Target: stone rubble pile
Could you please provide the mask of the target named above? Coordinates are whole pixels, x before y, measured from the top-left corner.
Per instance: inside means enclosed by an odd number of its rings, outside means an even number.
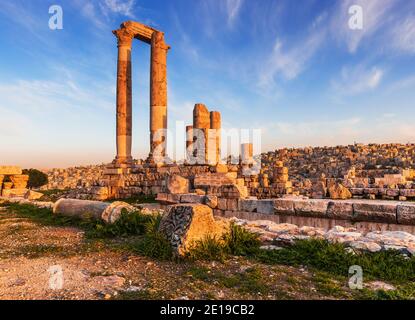
[[[26,195],[30,191],[26,188],[29,180],[29,176],[22,174],[22,169],[17,166],[0,166],[0,196],[7,197],[14,197],[18,196],[21,197]]]
[[[198,180],[213,179],[207,175],[213,173],[224,173],[236,180],[238,185],[247,188],[248,195],[263,199],[278,198],[292,194],[318,199],[345,199],[396,200],[403,201],[415,199],[415,145],[409,144],[362,145],[358,144],[349,146],[284,149],[262,154],[261,169],[253,174],[246,170],[254,158],[250,151],[252,145],[243,145],[246,154],[239,164],[196,165],[174,164],[159,166],[147,165],[141,161],[137,162],[129,168],[111,168],[106,165],[89,166],[64,169],[54,169],[48,172],[49,184],[43,189],[73,189],[77,191],[69,196],[74,198],[104,200],[111,197],[126,198],[139,194],[148,195],[155,195],[166,192],[166,176],[176,174],[188,179],[193,179],[199,174]],[[219,178],[218,183],[227,183]],[[205,178],[201,174],[206,174]]]
[[[266,248],[271,249],[276,249],[281,245],[287,245],[292,244],[297,240],[320,239],[324,239],[331,243],[341,243],[353,249],[365,251],[374,252],[389,250],[396,250],[409,256],[415,255],[415,235],[401,231],[374,231],[365,233],[359,232],[356,228],[336,226],[328,231],[321,228],[306,226],[300,227],[296,225],[286,223],[280,224],[267,220],[260,220],[250,221],[234,217],[230,219],[234,223],[243,227],[252,232],[259,234],[261,240]]]
[[[42,187],[41,190],[52,190],[56,189],[61,190],[68,189],[87,188],[92,186],[98,183],[102,179],[104,171],[107,165],[101,164],[103,165],[97,165],[83,166],[64,169],[55,168],[45,172],[48,176],[48,184]]]
[[[289,178],[293,185],[292,189],[294,194],[299,194],[311,197],[320,198],[324,197],[347,199],[351,197],[358,198],[393,200],[404,201],[411,198],[415,198],[415,144],[356,144],[347,146],[325,147],[286,148],[262,154],[262,174],[270,174],[274,171],[276,162],[282,161],[289,171]],[[341,185],[342,192],[336,192],[334,197],[328,187],[334,184]],[[350,190],[350,195],[345,189]]]
[[[395,250],[407,256],[415,256],[415,235],[401,231],[361,231],[353,227],[336,226],[328,230],[322,228],[309,226],[300,226],[289,223],[278,223],[268,220],[248,220],[235,217],[228,218],[215,217],[211,208],[202,204],[181,204],[169,206],[166,211],[160,209],[158,204],[142,204],[139,209],[146,214],[162,214],[163,218],[160,229],[168,238],[172,244],[176,253],[182,255],[190,248],[195,241],[203,239],[206,235],[216,235],[218,239],[227,231],[231,222],[244,227],[249,231],[258,234],[264,249],[277,250],[284,246],[291,245],[300,240],[321,239],[333,243],[341,243],[355,252],[363,251],[376,252],[390,250]],[[19,198],[8,199],[0,197],[0,201],[8,201],[35,205],[39,207],[53,209],[54,213],[71,216],[88,217],[95,212],[97,217],[109,223],[114,223],[120,216],[122,210],[133,211],[137,209],[121,202],[110,203],[67,199],[62,199],[55,203],[35,201]]]

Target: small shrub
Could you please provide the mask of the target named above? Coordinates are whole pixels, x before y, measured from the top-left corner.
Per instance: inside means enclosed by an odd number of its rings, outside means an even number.
[[[225,261],[227,256],[228,251],[226,246],[224,242],[219,240],[216,237],[208,236],[203,239],[195,242],[193,246],[187,253],[186,257],[191,260],[219,261]]]
[[[252,254],[258,251],[261,243],[257,234],[252,233],[237,225],[231,224],[230,230],[220,239],[210,236],[208,236],[201,240],[196,242],[192,248],[188,251],[187,258],[192,260],[219,261],[224,261],[230,255],[244,256]]]
[[[115,223],[111,224],[107,224],[101,221],[95,222],[92,228],[87,234],[90,238],[124,237],[138,235],[143,235],[146,231],[146,225],[153,220],[157,218],[151,215],[145,215],[138,211],[136,212],[129,212],[123,211],[119,219]]]
[[[231,224],[230,231],[226,234],[225,234],[223,238],[226,246],[229,252],[234,255],[240,256],[244,256],[252,254],[258,251],[260,247],[261,243],[257,234],[250,232],[242,227],[235,224]]]
[[[161,220],[161,215],[156,215],[152,216],[150,215],[148,220],[145,222],[144,226],[145,236],[141,239],[132,246],[133,250],[142,255],[145,256],[161,260],[167,260],[172,259],[173,255],[173,251],[170,243],[163,234],[158,231]]]
[[[173,251],[170,243],[164,236],[164,235],[158,232],[147,234],[145,236],[133,245],[132,244],[132,249],[139,254],[144,256],[161,260],[168,260],[172,259],[173,255]]]

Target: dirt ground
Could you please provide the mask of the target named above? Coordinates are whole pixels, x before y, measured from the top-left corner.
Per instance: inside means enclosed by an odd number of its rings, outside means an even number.
[[[351,298],[351,293],[342,282],[319,274],[315,274],[304,268],[295,268],[284,266],[270,266],[255,263],[244,258],[236,257],[223,263],[213,262],[163,262],[140,256],[126,250],[118,249],[106,241],[94,241],[86,239],[82,231],[74,228],[39,225],[27,218],[21,218],[0,207],[0,299],[137,299],[332,299]]]

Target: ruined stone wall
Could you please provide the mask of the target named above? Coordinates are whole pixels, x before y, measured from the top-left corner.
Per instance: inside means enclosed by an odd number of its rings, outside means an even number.
[[[356,177],[362,177],[369,178],[382,177],[386,174],[404,174],[405,169],[415,169],[415,144],[370,144],[368,145],[356,144],[355,145],[331,147],[285,148],[262,154],[262,160],[263,166],[267,171],[271,172],[276,161],[283,161],[284,165],[288,167],[291,181],[300,181],[306,179],[317,179],[323,174],[328,178],[343,178],[353,166],[355,167]]]
[[[49,190],[58,189],[62,190],[67,189],[86,188],[98,184],[98,181],[102,179],[104,171],[107,165],[102,164],[100,165],[96,165],[84,166],[62,169],[57,168],[49,170],[45,172],[48,176],[48,184],[40,189],[44,190]]]

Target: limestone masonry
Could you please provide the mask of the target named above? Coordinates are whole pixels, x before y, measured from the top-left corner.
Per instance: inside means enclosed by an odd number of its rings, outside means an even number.
[[[220,112],[210,110],[204,103],[195,103],[192,123],[186,126],[186,158],[178,163],[171,161],[166,153],[167,109],[167,54],[170,48],[165,42],[163,32],[137,22],[126,21],[114,32],[118,46],[116,114],[116,154],[113,163],[103,165],[49,170],[49,184],[42,189],[69,189],[65,197],[86,200],[124,199],[139,195],[153,195],[161,205],[177,209],[177,215],[189,220],[209,215],[210,210],[216,216],[234,217],[252,219],[257,217],[278,222],[293,222],[313,224],[322,224],[334,221],[346,226],[362,222],[369,228],[397,228],[411,230],[415,224],[415,205],[410,200],[415,200],[415,144],[377,144],[328,147],[286,148],[256,155],[252,143],[241,143],[239,159],[231,156],[226,159],[221,159],[222,119]],[[132,138],[132,102],[131,51],[134,38],[151,46],[150,74],[150,114],[149,125],[150,148],[148,157],[143,160],[134,160],[131,152]],[[11,195],[26,187],[27,178],[18,169],[11,167],[0,167],[0,182],[6,174],[10,181],[0,184],[3,188],[3,195]],[[171,226],[166,222],[166,232],[173,237],[181,237],[170,233]],[[169,209],[172,215],[176,209]],[[68,202],[69,208],[74,204]]]

